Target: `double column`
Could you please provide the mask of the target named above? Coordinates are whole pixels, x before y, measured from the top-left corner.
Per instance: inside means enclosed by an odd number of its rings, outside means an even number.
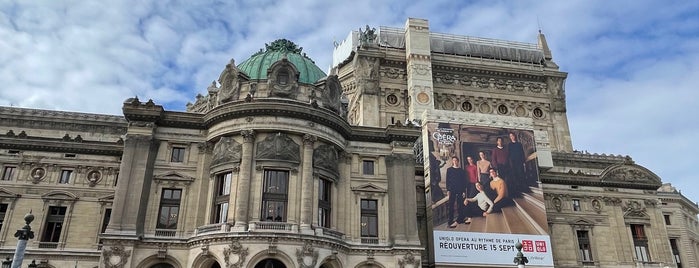
[[[313,182],[314,182],[313,175],[313,158],[314,144],[318,138],[312,135],[306,134],[303,138],[304,147],[303,145],[302,181],[301,204],[300,227],[301,232],[305,232],[309,233],[312,232],[311,227],[313,219],[313,191],[314,187]]]
[[[253,148],[255,139],[255,134],[253,130],[244,130],[240,132],[243,137],[243,139],[240,168],[238,176],[238,187],[235,194],[231,191],[229,202],[229,204],[235,204],[235,223],[233,227],[233,231],[246,231],[249,219],[249,203],[251,187],[252,173]],[[235,202],[237,197],[237,202]],[[229,213],[229,218],[231,214]]]

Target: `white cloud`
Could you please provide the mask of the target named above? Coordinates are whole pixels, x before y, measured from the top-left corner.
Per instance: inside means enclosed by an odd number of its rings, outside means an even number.
[[[304,0],[300,1],[135,1],[84,2],[80,1],[52,1],[37,3],[22,1],[2,1],[0,8],[0,104],[39,108],[115,114],[121,114],[121,100],[137,95],[142,99],[152,98],[169,109],[181,110],[212,82],[232,57],[239,63],[276,38],[286,38],[296,42],[325,71],[331,60],[332,41],[344,39],[349,32],[365,25],[402,27],[409,16],[429,19],[431,31],[535,43],[539,26],[545,32],[556,61],[569,76],[567,87],[569,119],[575,148],[600,153],[629,154],[638,162],[680,188],[693,200],[699,200],[699,193],[691,184],[697,159],[685,150],[699,129],[699,120],[695,119],[699,65],[699,4],[691,1],[669,4],[660,1],[471,1],[464,3],[457,1],[372,1],[366,0],[333,2]]]

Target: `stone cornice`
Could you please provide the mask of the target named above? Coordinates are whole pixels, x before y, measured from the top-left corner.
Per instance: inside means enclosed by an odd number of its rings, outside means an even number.
[[[572,174],[550,173],[542,173],[540,176],[541,181],[546,184],[574,185],[581,186],[608,187],[648,190],[657,190],[658,185],[651,183],[628,182],[612,181],[602,181],[599,176],[590,175]]]
[[[9,149],[39,151],[45,151],[67,153],[89,154],[100,155],[121,156],[123,151],[123,145],[116,143],[85,141],[81,142],[65,141],[61,139],[57,139],[34,137],[19,138],[13,137],[6,137],[0,136],[0,148]]]

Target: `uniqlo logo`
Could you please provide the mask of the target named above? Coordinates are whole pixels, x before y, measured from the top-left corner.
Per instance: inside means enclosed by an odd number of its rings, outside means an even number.
[[[533,252],[534,250],[534,244],[532,240],[522,240],[522,243],[521,241],[523,248],[521,249],[525,252]]]
[[[547,252],[546,242],[544,241],[535,241],[535,244],[536,252]]]

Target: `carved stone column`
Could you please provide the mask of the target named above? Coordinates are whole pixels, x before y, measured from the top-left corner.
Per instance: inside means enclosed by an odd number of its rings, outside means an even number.
[[[241,133],[243,139],[240,169],[238,177],[238,188],[235,195],[231,194],[231,200],[229,200],[229,204],[233,203],[233,198],[237,197],[237,202],[235,202],[235,224],[232,231],[245,231],[248,223],[249,208],[248,208],[250,192],[253,154],[253,149],[255,138],[255,134],[253,130],[243,130]],[[232,220],[230,218],[231,212],[228,220]]]
[[[313,205],[313,149],[314,144],[317,140],[317,137],[307,134],[303,138],[304,145],[303,149],[302,172],[301,176],[302,178],[301,207],[300,228],[301,232],[308,231],[311,229]]]

